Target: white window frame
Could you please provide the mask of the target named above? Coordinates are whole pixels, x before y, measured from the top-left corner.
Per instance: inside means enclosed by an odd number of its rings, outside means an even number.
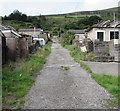
[[[115,32],[113,31],[117,32],[115,31],[119,32],[119,40],[120,38],[120,30],[114,29],[116,30],[109,30],[109,42],[110,40],[110,32]]]
[[[103,32],[103,41],[105,41],[105,31],[103,30],[96,30],[96,35],[95,39],[97,39],[97,33],[99,32]]]

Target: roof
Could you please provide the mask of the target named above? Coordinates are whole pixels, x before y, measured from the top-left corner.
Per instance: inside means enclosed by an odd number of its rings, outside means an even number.
[[[69,30],[69,31],[74,33],[77,34],[84,34],[85,32],[85,30]]]
[[[86,30],[87,31],[89,31],[93,28],[115,28],[113,27],[117,28],[120,28],[120,21],[116,20],[116,21],[111,20],[113,21],[108,20],[107,21],[103,21],[98,23],[99,24],[95,24]]]
[[[0,37],[5,37],[5,36],[0,29]]]
[[[115,20],[117,21],[112,21],[108,20],[108,21],[99,22],[99,23],[92,26],[93,27],[120,27],[120,21]]]
[[[33,37],[31,35],[25,34],[19,34],[23,37]]]
[[[23,37],[15,31],[13,30],[7,29],[9,30],[3,30],[1,31],[7,38],[6,33],[11,33],[17,36],[18,37]]]
[[[12,26],[2,25],[0,25],[0,30],[15,30]]]
[[[41,30],[41,28],[33,29],[34,28],[30,29],[20,29],[17,31],[22,32],[35,32],[33,31],[40,32]]]

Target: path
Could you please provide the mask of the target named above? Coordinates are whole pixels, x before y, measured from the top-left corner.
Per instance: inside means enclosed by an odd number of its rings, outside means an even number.
[[[96,83],[84,69],[82,69],[78,63],[74,62],[73,58],[70,56],[68,50],[65,49],[61,47],[61,45],[56,41],[58,40],[54,39],[54,42],[52,46],[52,51],[50,55],[47,59],[47,62],[43,68],[39,73],[34,84],[31,88],[29,92],[26,96],[25,99],[26,99],[25,106],[26,107],[30,109],[69,109],[67,108],[74,109],[84,109],[82,108],[91,109],[97,109],[104,108],[103,104],[107,103],[105,102],[107,101],[105,100],[110,98],[110,94],[102,87]],[[71,68],[68,70],[67,71],[62,69],[61,66],[66,66]]]

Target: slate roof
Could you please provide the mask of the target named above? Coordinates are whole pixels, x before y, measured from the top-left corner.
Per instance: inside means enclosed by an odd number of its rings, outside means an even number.
[[[115,28],[113,27],[117,28],[120,28],[120,21],[116,20],[116,21],[111,20],[113,21],[108,20],[107,21],[103,21],[98,23],[99,24],[95,24],[86,30],[87,33],[89,31],[93,28]]]
[[[33,30],[32,28],[30,29],[20,29],[17,31],[22,32],[34,32],[34,28]],[[42,29],[39,28],[35,29],[36,32],[40,32],[41,30]]]
[[[0,37],[5,37],[5,36],[0,29]]]
[[[69,31],[74,33],[77,34],[85,34],[85,30],[69,30]]]
[[[114,21],[107,20],[109,21],[104,21],[94,25],[91,27],[109,27],[107,28],[112,27],[120,27],[120,21],[117,21],[117,19],[114,23]]]
[[[15,32],[15,29],[11,26],[4,25],[0,25],[0,30],[14,30]]]

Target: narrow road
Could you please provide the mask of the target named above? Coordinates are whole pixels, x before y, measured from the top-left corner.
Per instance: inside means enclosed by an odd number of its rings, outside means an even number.
[[[84,109],[98,109],[105,108],[104,104],[106,104],[106,99],[108,99],[110,98],[110,94],[102,87],[95,82],[85,70],[81,68],[79,64],[75,62],[71,56],[69,55],[69,51],[63,48],[62,47],[58,42],[57,39],[54,38],[54,42],[52,45],[52,51],[50,55],[47,59],[47,62],[43,68],[39,73],[36,79],[36,81],[33,85],[28,93],[25,98],[26,101],[24,105],[25,105],[26,108],[31,109]],[[60,67],[62,66],[66,66],[70,68],[69,70],[64,70]]]

